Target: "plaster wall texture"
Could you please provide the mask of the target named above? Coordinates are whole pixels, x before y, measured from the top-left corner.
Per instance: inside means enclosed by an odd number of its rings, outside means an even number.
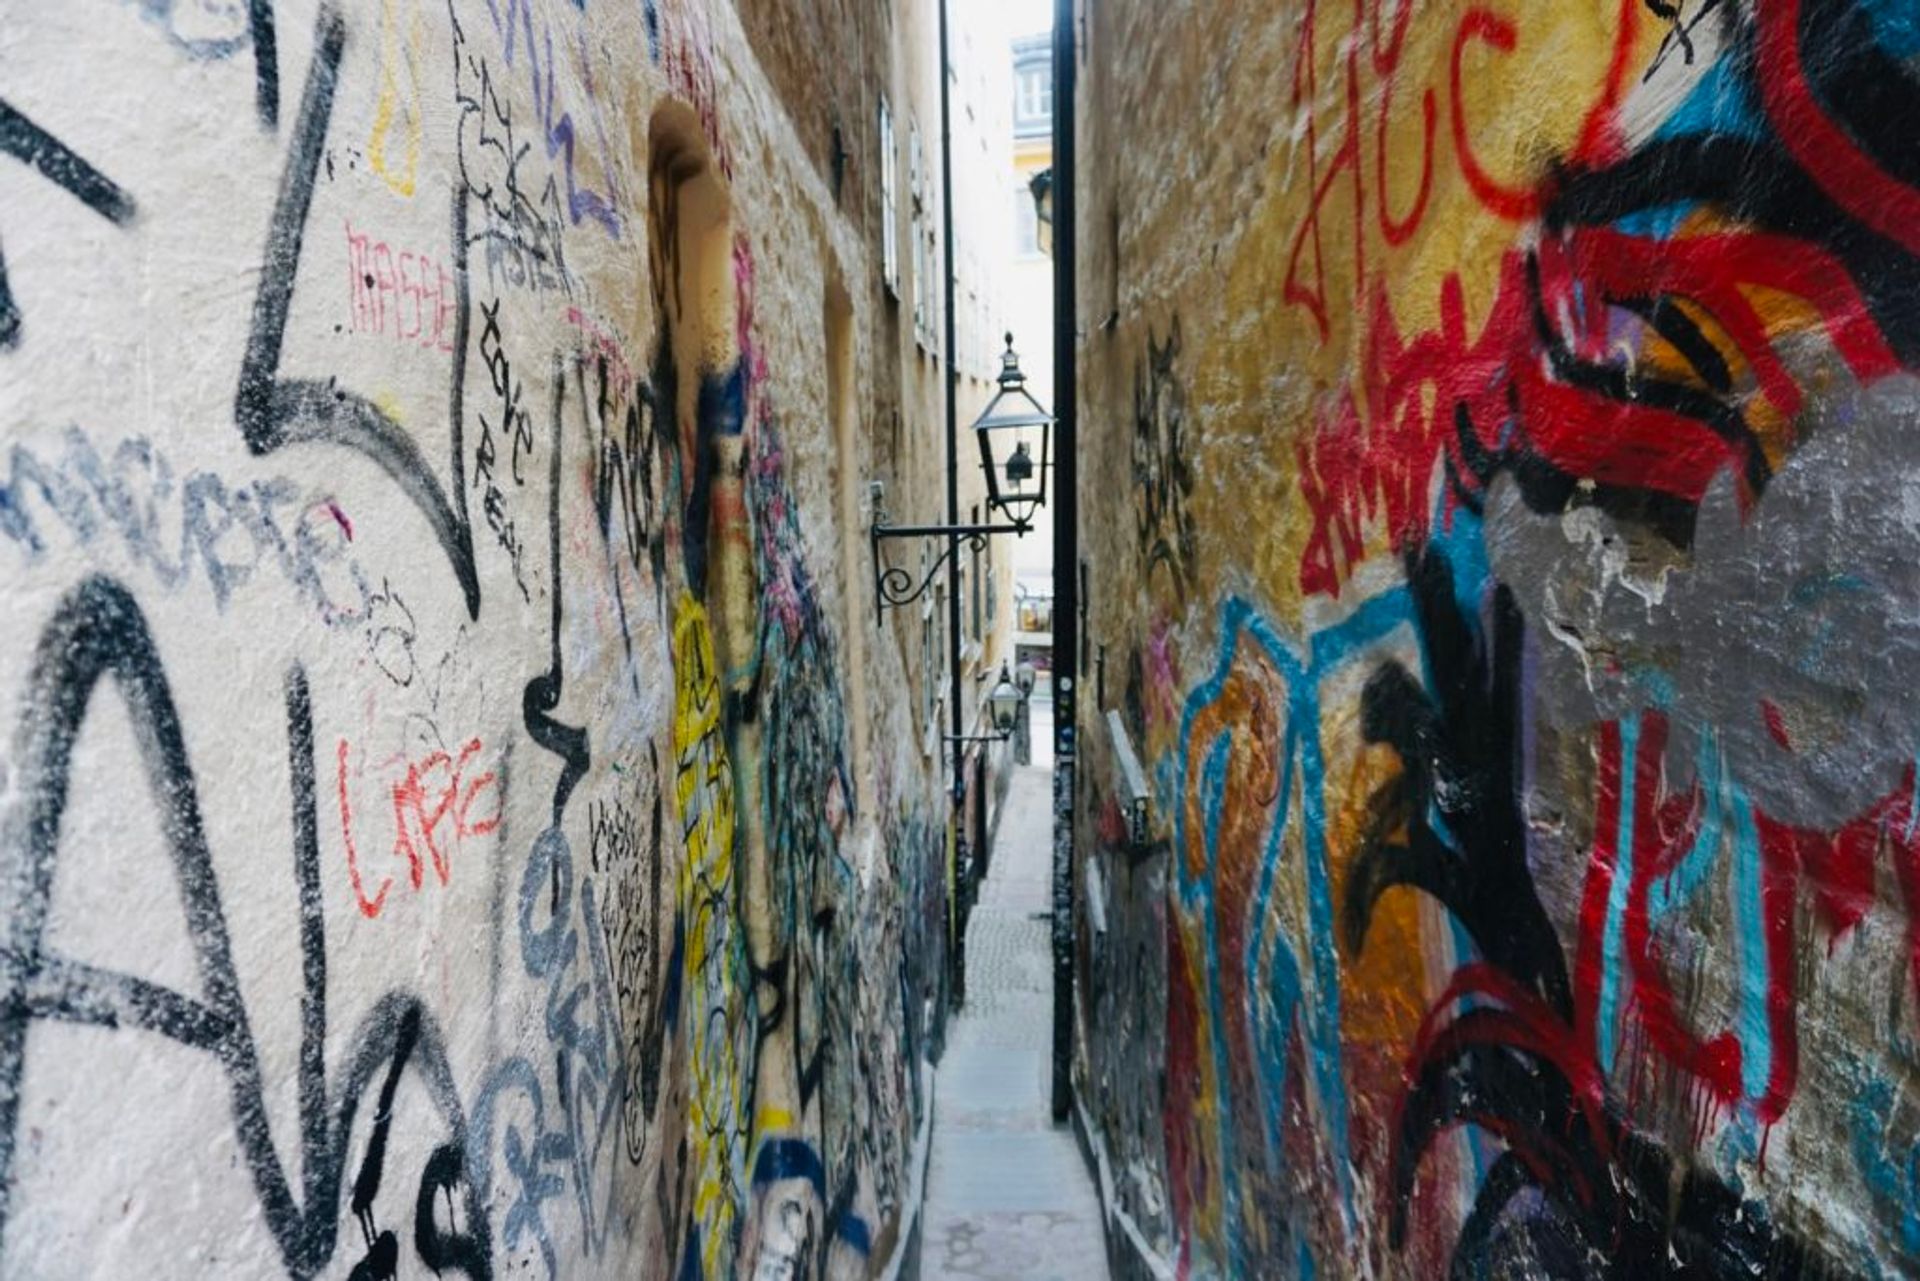
[[[1915,301],[1920,291],[1920,10],[1907,3],[1249,3],[1173,6],[1114,0],[1083,7],[1081,373],[1090,647],[1107,647],[1097,711],[1115,707],[1152,777],[1152,841],[1128,847],[1105,726],[1089,724],[1080,765],[1078,1085],[1111,1184],[1112,1250],[1129,1271],[1244,1276],[1900,1275],[1920,1266],[1919,870],[1913,705],[1920,612]]]
[[[868,1276],[900,1245],[924,1059],[946,1007],[947,808],[915,740],[898,649],[873,642],[864,484],[885,469],[903,381],[880,276],[876,69],[899,65],[893,6],[523,0],[253,0],[248,5],[80,0],[0,12],[0,418],[6,458],[0,509],[7,605],[0,636],[0,1268],[5,1276]],[[938,491],[910,471],[895,491],[930,504]],[[850,156],[835,180],[834,126]]]

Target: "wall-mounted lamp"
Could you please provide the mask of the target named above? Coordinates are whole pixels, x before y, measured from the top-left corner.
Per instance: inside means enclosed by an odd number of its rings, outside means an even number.
[[[1000,510],[1024,530],[1029,527],[1035,509],[1045,504],[1051,427],[1054,419],[1026,388],[1026,380],[1008,332],[996,394],[973,425],[987,482],[989,506]]]
[[[870,535],[875,577],[876,624],[885,608],[907,604],[921,597],[944,565],[963,544],[974,549],[983,547],[989,535],[1007,533],[1022,536],[1032,529],[1033,514],[1046,500],[1051,428],[1055,420],[1029,392],[1009,332],[996,394],[973,425],[987,482],[989,511],[998,510],[1010,523],[902,526],[890,524],[879,485],[874,485],[875,513]],[[907,569],[885,565],[880,552],[883,539],[902,538],[943,538],[949,542],[917,581]]]
[[[1015,669],[1014,678],[1015,684],[1024,698],[1030,697],[1037,684],[1037,670],[1031,662],[1022,660]]]
[[[1007,668],[1003,661],[998,681],[986,700],[989,720],[996,732],[988,735],[945,735],[948,743],[988,743],[1005,741],[1010,738],[1017,723],[1020,706],[1027,699],[1027,693],[1010,679]]]
[[[1050,168],[1035,173],[1029,182],[1029,189],[1035,206],[1037,234],[1037,245],[1041,253],[1052,257],[1052,215],[1053,211],[1052,188],[1053,175]]]

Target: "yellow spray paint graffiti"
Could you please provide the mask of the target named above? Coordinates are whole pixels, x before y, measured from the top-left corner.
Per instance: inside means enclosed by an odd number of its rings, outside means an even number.
[[[679,880],[680,909],[685,926],[685,969],[689,1002],[690,1125],[694,1218],[700,1230],[699,1257],[704,1275],[721,1275],[740,1221],[749,1128],[745,1101],[754,1030],[749,1013],[745,938],[734,917],[736,806],[734,782],[722,724],[722,701],[707,610],[689,594],[682,594],[675,611],[672,648],[676,692],[674,726],[675,797],[687,848]]]
[[[368,163],[395,194],[409,199],[414,195],[421,133],[417,56],[423,29],[418,0],[382,0],[380,87],[373,126],[368,141]],[[399,163],[395,162],[388,148],[397,141],[401,152]]]

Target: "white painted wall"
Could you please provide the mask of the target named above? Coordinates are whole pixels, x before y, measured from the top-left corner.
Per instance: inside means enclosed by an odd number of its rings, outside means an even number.
[[[794,476],[780,442],[829,451],[821,314],[829,280],[867,280],[869,250],[808,165],[726,6],[555,0],[87,0],[25,5],[0,15],[0,240],[14,341],[0,353],[0,566],[8,601],[0,631],[0,765],[0,1274],[7,1276],[466,1276],[861,1275],[887,1251],[906,1185],[923,1001],[938,973],[940,874],[913,757],[878,752],[876,804],[856,812],[839,691],[840,558],[798,532],[835,525],[827,468]],[[669,142],[725,194],[704,212],[650,194],[649,169]],[[658,365],[666,295],[685,313],[677,399]],[[864,888],[844,851],[878,845],[885,856]],[[898,683],[896,657],[860,648],[874,684]],[[670,233],[711,215],[719,252]],[[710,447],[733,471],[699,463],[714,421],[743,429]],[[875,358],[857,318],[854,370]]]

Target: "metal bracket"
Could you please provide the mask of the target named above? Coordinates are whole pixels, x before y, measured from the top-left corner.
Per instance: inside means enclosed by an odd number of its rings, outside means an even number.
[[[884,511],[879,511],[869,531],[875,582],[875,625],[882,623],[884,609],[910,604],[924,595],[944,565],[948,563],[963,545],[973,550],[983,549],[990,535],[1005,533],[1023,535],[1031,530],[1031,523],[1024,521],[1002,524],[925,525],[897,526],[886,523]],[[947,544],[917,580],[911,570],[883,563],[881,541],[896,538],[937,538],[945,540]]]

